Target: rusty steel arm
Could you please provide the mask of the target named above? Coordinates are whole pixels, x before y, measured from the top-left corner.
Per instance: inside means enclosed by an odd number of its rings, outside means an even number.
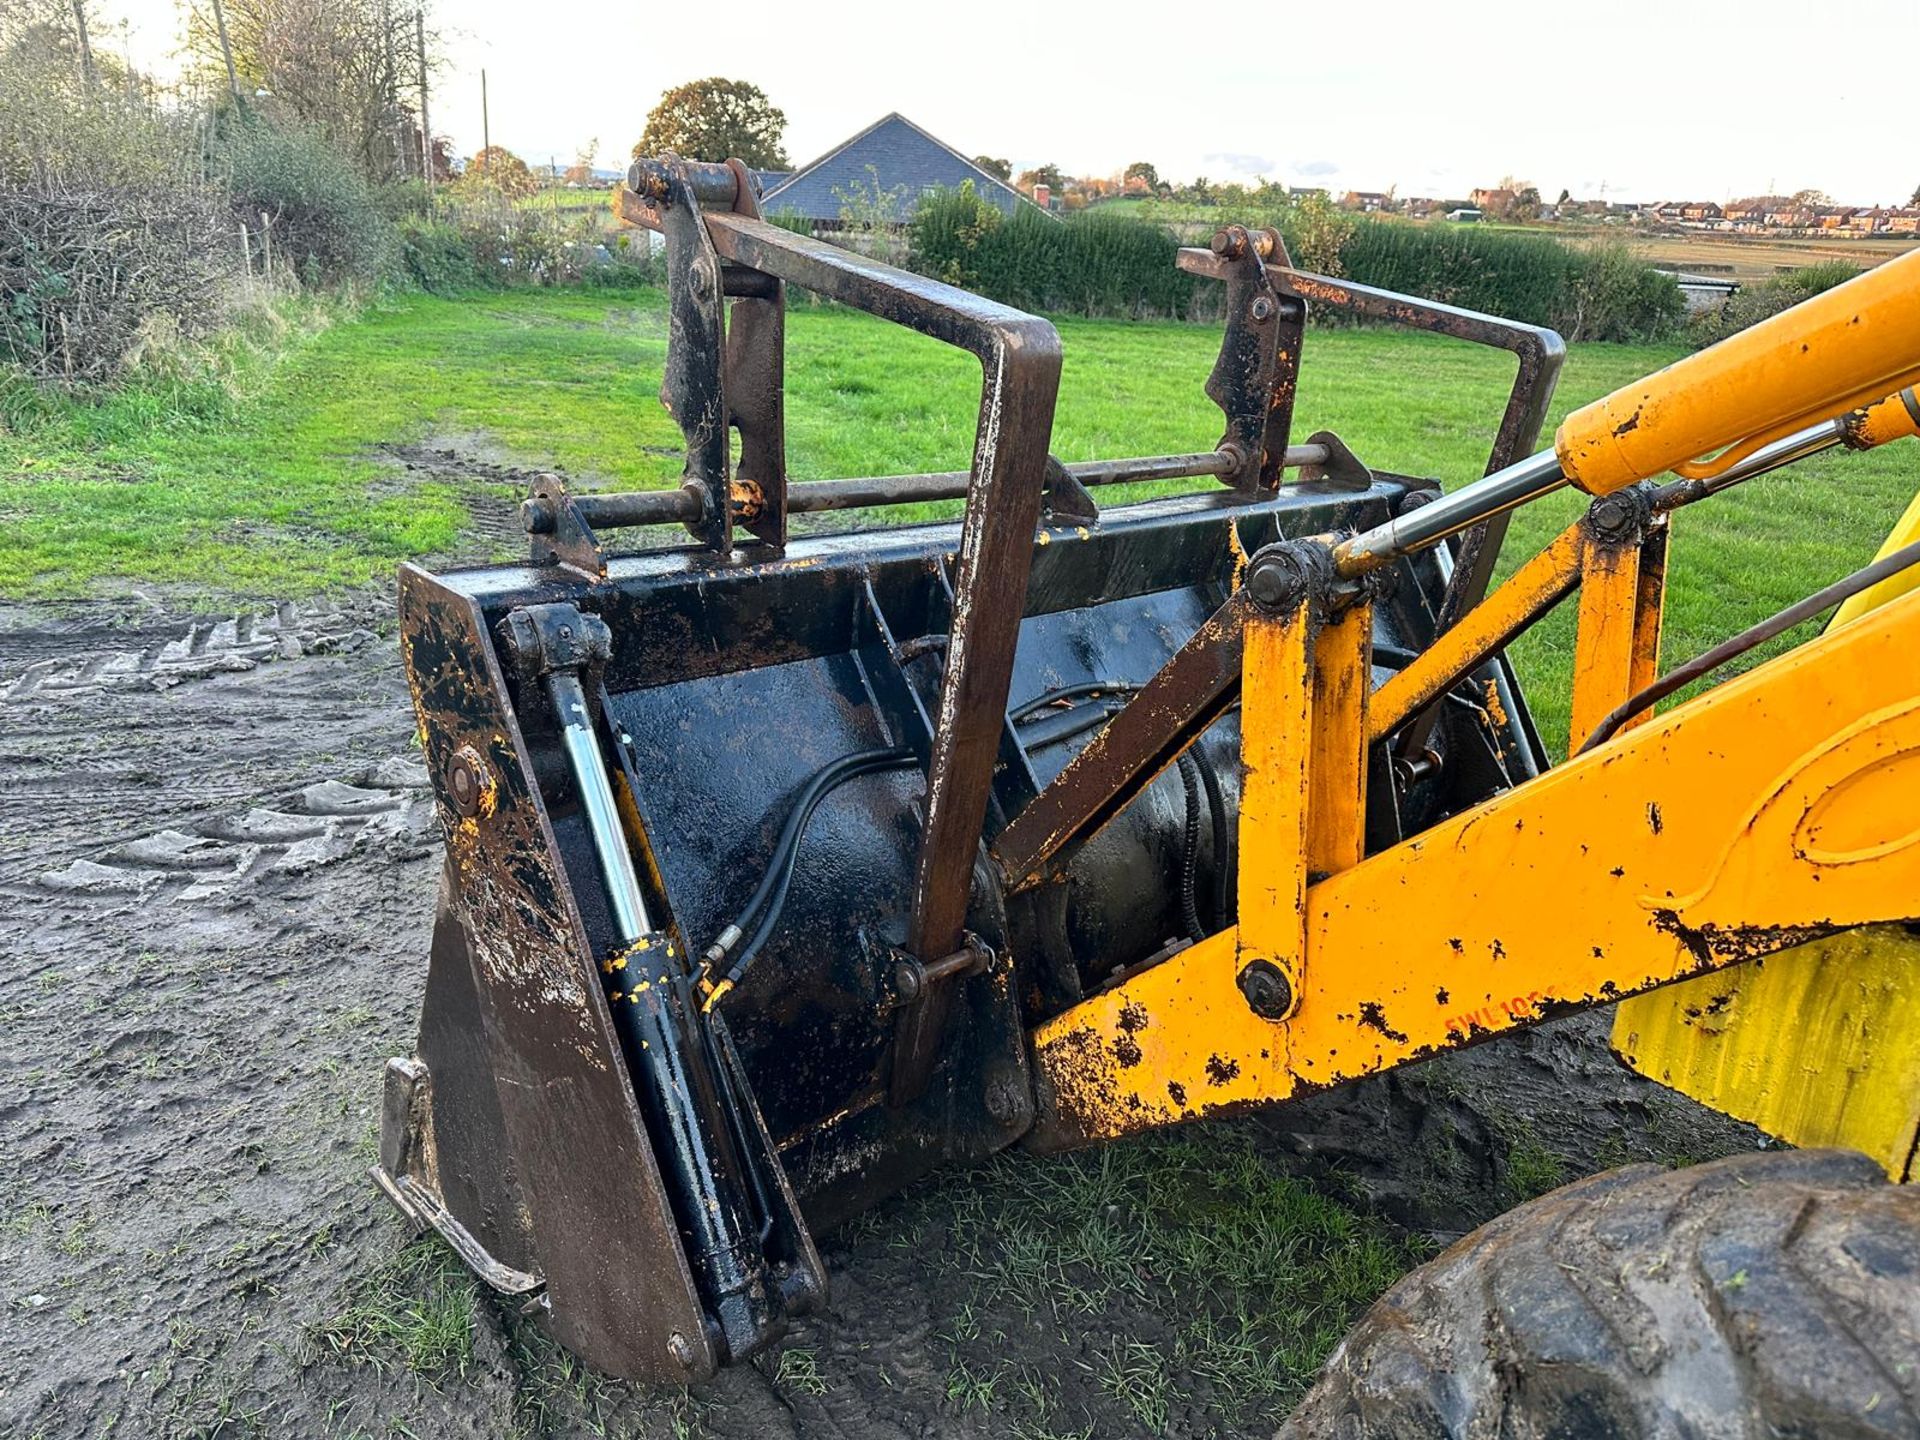
[[[964,499],[971,480],[970,470],[793,482],[787,489],[788,513],[816,513],[908,503]],[[694,522],[703,510],[698,493],[678,488],[646,491],[577,494],[569,498],[577,515],[596,530]],[[1215,450],[1176,455],[1139,457],[1066,463],[1062,468],[1073,479],[1088,487],[1229,474],[1237,460],[1229,451]],[[1285,469],[1326,466],[1333,457],[1330,445],[1313,442],[1287,447],[1282,462]],[[558,505],[548,498],[523,501],[522,514],[531,532],[550,533],[558,522]],[[744,508],[736,502],[736,516]]]
[[[959,549],[952,573],[952,621],[930,760],[906,948],[925,963],[959,949],[1004,717],[1047,463],[1047,451],[1061,365],[1061,347],[1055,327],[1043,319],[748,216],[714,209],[705,215],[707,233],[720,259],[789,282],[966,350],[982,363],[983,383]],[[902,1100],[923,1090],[936,1057],[951,987],[939,986],[903,1014],[897,1041],[893,1093]],[[702,199],[731,206],[743,181],[737,168],[669,161],[636,161],[629,185],[643,200],[666,195],[676,174]]]
[[[1426,299],[1282,266],[1268,265],[1265,276],[1276,292],[1290,301],[1322,306],[1512,352],[1518,361],[1515,377],[1483,474],[1498,473],[1532,450],[1539,439],[1566,355],[1566,344],[1556,331]],[[1506,511],[1494,511],[1462,534],[1450,577],[1436,612],[1435,635],[1444,633],[1486,595],[1510,521]],[[1216,250],[1182,249],[1178,263],[1190,272],[1228,280],[1232,267]],[[1440,712],[1431,706],[1413,718],[1404,740],[1407,754],[1423,749]]]
[[[1245,590],[1237,590],[1135,694],[1049,784],[1001,832],[992,849],[1008,891],[1018,891],[1038,882],[1050,863],[1097,831],[1213,722],[1238,695],[1246,618],[1252,603]]]
[[[1532,450],[1543,426],[1566,354],[1565,341],[1553,330],[1337,278],[1270,264],[1265,274],[1277,293],[1300,301],[1508,351],[1516,355],[1518,369],[1484,473],[1493,474]],[[1484,592],[1505,533],[1506,516],[1489,516],[1477,547],[1470,539],[1463,549],[1447,599],[1443,601],[1443,627],[1478,601]],[[1177,263],[1190,273],[1225,280],[1231,275],[1231,264],[1210,249],[1182,248]]]

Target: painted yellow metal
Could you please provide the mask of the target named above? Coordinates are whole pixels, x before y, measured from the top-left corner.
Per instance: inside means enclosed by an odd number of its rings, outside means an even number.
[[[1830,623],[1835,626],[1850,623],[1897,596],[1920,586],[1920,567],[1910,567],[1893,575],[1846,601],[1837,609]],[[1881,546],[1876,558],[1883,557],[1920,539],[1920,494],[1917,494]]]
[[[1368,718],[1368,737],[1375,741],[1393,732],[1416,711],[1447,690],[1575,587],[1580,575],[1584,528],[1577,524],[1564,531],[1424,651],[1380,687],[1371,700]]]
[[[1853,412],[1845,418],[1844,431],[1845,442],[1851,449],[1864,450],[1920,433],[1920,396],[1910,387],[1874,404]]]
[[[1633,693],[1639,630],[1637,618],[1640,593],[1640,549],[1638,544],[1613,545],[1590,541],[1585,549],[1578,610],[1569,748],[1576,751],[1607,715]]]
[[[1920,811],[1910,801],[1920,777],[1920,595],[1907,595],[1858,624],[1840,627],[1533,780],[1310,887],[1304,898],[1305,956],[1296,1012],[1282,1024],[1255,1016],[1234,983],[1240,934],[1227,930],[1071,1008],[1033,1033],[1044,1105],[1033,1143],[1055,1149],[1334,1085],[1554,1014],[1761,957],[1822,934],[1899,919],[1920,906]],[[1242,892],[1275,907],[1289,881],[1262,869],[1303,842],[1261,836],[1270,808],[1242,819]],[[1297,647],[1274,657],[1280,674],[1306,660]],[[1242,717],[1251,730],[1282,718],[1265,712]]]
[[[1664,615],[1665,582],[1671,525],[1669,516],[1656,516],[1650,526],[1639,556],[1628,695],[1634,695],[1658,679]],[[1633,728],[1651,719],[1651,711],[1630,719],[1623,728]]]
[[[1233,944],[1217,962],[1230,990],[1240,969],[1257,959],[1271,962],[1285,975],[1296,1001],[1304,955],[1304,900],[1308,868],[1308,781],[1312,756],[1313,625],[1308,606],[1304,604],[1285,617],[1251,611],[1245,630],[1242,669],[1242,785],[1237,884],[1238,927],[1225,933]]]
[[[1871,1155],[1897,1180],[1913,1180],[1916,1134],[1920,1129],[1920,939],[1901,928],[1880,928],[1812,942],[1730,974],[1699,979],[1625,1001],[1617,1009],[1612,1032],[1614,1049],[1635,1069],[1725,1113],[1733,1114],[1799,1146],[1845,1145]],[[1920,584],[1910,569],[1842,604],[1829,629],[1865,622],[1883,606]],[[1883,555],[1920,539],[1920,495],[1916,497],[1879,551]],[[1905,405],[1896,396],[1867,413],[1892,406],[1907,417]]]
[[[1309,823],[1306,864],[1310,875],[1332,874],[1359,862],[1364,853],[1366,801],[1366,748],[1353,740],[1369,733],[1367,718],[1372,688],[1371,640],[1373,617],[1371,604],[1359,603],[1322,627],[1313,641],[1312,743],[1309,767]]]
[[[1622,1059],[1642,1073],[1798,1145],[1840,1145],[1860,1150],[1878,1161],[1895,1181],[1912,1181],[1920,1118],[1920,939],[1898,925],[1853,931],[1788,951],[1724,975],[1704,978],[1630,1000],[1619,1006],[1611,1042]]]
[[[1885,398],[1920,379],[1920,250],[1893,260],[1575,411],[1559,426],[1554,445],[1566,478],[1588,493],[1605,494],[1670,470],[1695,479],[1717,474],[1762,445],[1812,423]]]

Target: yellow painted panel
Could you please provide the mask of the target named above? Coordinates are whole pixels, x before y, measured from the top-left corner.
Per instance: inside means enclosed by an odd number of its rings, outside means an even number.
[[[1613,1048],[1636,1070],[1725,1113],[1732,1114],[1798,1146],[1843,1145],[1869,1153],[1897,1180],[1912,1180],[1916,1127],[1920,1125],[1920,939],[1896,928],[1850,933],[1781,953],[1759,966],[1688,982],[1622,1002],[1613,1027]],[[1846,625],[1914,588],[1920,579],[1911,569],[1850,600],[1837,612],[1830,629]],[[1882,555],[1920,539],[1920,497],[1916,497],[1881,548]]]
[[[1912,1180],[1916,1135],[1920,1133],[1920,939],[1899,925],[1863,929],[1792,949],[1746,967],[1621,1002],[1612,1041],[1625,1062],[1647,1075],[1797,1145],[1842,1145],[1861,1150],[1879,1162],[1895,1180]]]

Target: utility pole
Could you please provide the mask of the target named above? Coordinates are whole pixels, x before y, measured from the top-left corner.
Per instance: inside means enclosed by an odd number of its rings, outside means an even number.
[[[423,10],[416,9],[416,40],[417,48],[423,177],[430,194],[434,184],[433,159],[433,146],[428,109],[428,89]]]
[[[391,142],[394,146],[394,162],[399,178],[406,179],[406,170],[411,161],[404,131],[404,115],[401,104],[396,39],[390,0],[381,0],[381,82],[384,104],[388,107],[392,127]]]
[[[483,115],[483,153],[491,150],[488,112],[487,71],[483,68],[481,72],[482,105]]]
[[[229,80],[230,90],[237,103],[242,100],[230,43],[229,34],[224,17],[224,11],[221,0],[212,0],[218,35]]]
[[[90,90],[94,88],[96,79],[83,0],[73,0],[73,7],[76,23],[82,80],[85,87]]]

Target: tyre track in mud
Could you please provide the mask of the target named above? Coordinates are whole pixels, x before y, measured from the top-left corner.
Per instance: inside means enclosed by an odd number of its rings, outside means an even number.
[[[440,845],[388,611],[372,601],[344,607],[265,607],[226,617],[147,617],[131,627],[0,615],[0,1149],[0,1435],[264,1436],[437,1435],[979,1436],[1008,1434],[1008,1411],[952,1395],[956,1376],[1009,1363],[1053,1386],[1063,1433],[1145,1434],[1090,1375],[1093,1363],[1121,1339],[1171,1349],[1164,1319],[1133,1298],[1098,1326],[1048,1330],[943,1253],[944,1208],[975,1181],[932,1182],[824,1243],[833,1278],[833,1314],[802,1324],[788,1344],[806,1366],[769,1358],[729,1371],[697,1395],[652,1392],[587,1375],[530,1324],[482,1295],[471,1304],[471,1358],[464,1372],[424,1379],[382,1352],[333,1354],[316,1334],[402,1254],[421,1254],[370,1185],[382,1062],[411,1050],[425,970]],[[1407,1227],[1457,1232],[1503,1204],[1503,1116],[1561,1117],[1571,1129],[1541,1133],[1564,1153],[1598,1155],[1598,1135],[1624,1133],[1646,1154],[1652,1087],[1610,1066],[1600,1017],[1584,1017],[1246,1122],[1273,1167],[1365,1191]],[[1172,1428],[1265,1435],[1280,1416],[1242,1432],[1194,1401]],[[1408,1158],[1432,1147],[1449,1160],[1416,1187]],[[1709,1126],[1687,1136],[1698,1154],[1741,1141]],[[904,1247],[889,1229],[906,1220],[924,1237]]]
[[[10,1038],[0,1124],[0,1182],[9,1194],[0,1243],[8,1289],[0,1310],[0,1432],[96,1435],[118,1416],[119,1434],[207,1434],[222,1416],[285,1395],[304,1326],[334,1302],[357,1246],[391,1244],[362,1188],[373,1142],[372,1057],[407,1044],[427,926],[418,896],[431,891],[437,844],[423,770],[406,756],[412,724],[393,646],[369,628],[382,618],[366,609],[323,617],[271,606],[267,625],[197,618],[150,627],[131,648],[126,632],[86,626],[0,633],[0,654],[36,657],[0,672],[0,832],[7,840],[0,862],[0,1022]],[[297,1402],[266,1433],[322,1433]]]

